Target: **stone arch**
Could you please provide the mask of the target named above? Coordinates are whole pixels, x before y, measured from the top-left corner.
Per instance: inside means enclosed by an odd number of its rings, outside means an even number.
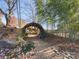
[[[32,22],[33,23],[29,23],[25,25],[22,29],[22,33],[26,34],[26,28],[30,27],[28,26],[33,26],[38,28],[40,31],[39,35],[37,35],[41,38],[45,38],[46,37],[46,33],[42,26],[40,24]]]

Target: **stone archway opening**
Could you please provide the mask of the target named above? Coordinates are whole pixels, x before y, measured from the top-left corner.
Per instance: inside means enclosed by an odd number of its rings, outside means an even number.
[[[27,24],[22,28],[22,33],[25,34],[27,35],[25,36],[32,37],[36,37],[37,36],[41,38],[45,38],[46,34],[45,30],[43,28],[40,24],[36,23],[32,23],[34,22]]]
[[[40,29],[34,26],[30,26],[26,28],[25,31],[26,32],[28,37],[34,37],[39,35],[40,33]]]

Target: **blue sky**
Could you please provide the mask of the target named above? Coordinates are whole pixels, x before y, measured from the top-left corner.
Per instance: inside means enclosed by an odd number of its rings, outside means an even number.
[[[28,22],[28,23],[33,21],[31,17],[32,17],[32,11],[34,11],[34,16],[36,12],[37,11],[33,8],[35,8],[35,5],[33,0],[20,0],[21,6],[20,5],[21,9],[21,18],[27,22]],[[7,4],[3,1],[5,0],[0,0],[0,8],[5,12],[7,12],[8,6],[7,8]],[[5,25],[6,22],[4,16],[3,15],[2,21]],[[17,10],[16,11],[15,9],[14,14],[17,18]]]
[[[20,8],[21,6],[21,18],[27,22],[28,23],[33,21],[32,18],[32,16],[36,16],[36,13],[35,4],[34,0],[20,0],[21,4]],[[0,8],[5,12],[7,12],[8,6],[7,8],[7,4],[3,1],[5,0],[0,0]],[[3,15],[2,20],[2,21],[5,25],[6,24],[5,17]],[[43,27],[44,28],[46,29],[47,25],[46,26],[45,21],[43,25],[42,23]],[[14,14],[17,18],[17,10],[16,11],[15,9]],[[33,10],[33,14],[32,12]]]
[[[36,11],[35,4],[34,0],[20,0],[21,6],[20,5],[21,9],[21,19],[27,22],[28,23],[33,21],[33,17],[32,19],[33,16],[36,17]],[[5,0],[0,0],[0,8],[5,12],[7,12],[8,6],[7,8],[7,4],[3,1]],[[5,25],[6,24],[5,17],[3,15],[2,20],[2,21]],[[46,30],[47,26],[45,21],[42,25],[43,25],[43,29],[44,27]],[[14,13],[14,14],[17,18],[17,10],[15,8]],[[45,2],[47,0],[43,1]],[[33,12],[33,13],[32,14],[32,12]],[[50,26],[50,28],[51,28],[51,27]]]

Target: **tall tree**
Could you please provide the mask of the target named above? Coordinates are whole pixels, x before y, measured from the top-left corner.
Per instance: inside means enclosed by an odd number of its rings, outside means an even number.
[[[58,18],[57,23],[58,21],[58,29],[60,29],[64,31],[69,31],[69,35],[70,39],[73,39],[75,34],[77,33],[78,30],[79,32],[79,23],[78,25],[79,22],[78,17],[79,19],[78,15],[79,17],[79,1],[77,0],[47,0],[48,2],[46,9],[50,12],[49,13],[47,12],[50,16],[51,14],[54,19]]]
[[[42,23],[45,22],[47,23],[47,29],[48,31],[50,24],[51,26],[53,22],[53,18],[48,14],[49,12],[47,8],[46,9],[47,5],[47,2],[48,4],[47,0],[36,0],[37,12],[38,18],[38,22]]]
[[[59,18],[60,19],[56,21],[60,21],[59,22],[60,27],[62,27],[62,25],[67,25],[65,26],[69,25],[69,29],[71,26],[70,26],[72,22],[73,24],[74,20],[76,24],[77,20],[78,21],[76,17],[77,17],[78,13],[77,15],[79,6],[79,1],[77,0],[49,0],[49,3],[47,4],[47,8],[50,12],[47,14],[52,15],[54,16],[51,16],[55,18],[57,15]]]
[[[16,4],[16,0],[4,0],[7,5],[8,9],[7,10],[9,11],[6,12],[2,11],[4,10],[0,8],[1,13],[5,16],[6,22],[6,26],[9,26],[9,21],[10,19],[9,18],[13,11]]]

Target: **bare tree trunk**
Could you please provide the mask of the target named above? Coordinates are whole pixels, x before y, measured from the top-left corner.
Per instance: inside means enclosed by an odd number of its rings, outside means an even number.
[[[9,0],[4,0],[6,3],[8,7],[8,13],[6,13],[0,8],[1,13],[5,16],[6,22],[6,26],[9,26],[9,22],[10,18],[9,20],[10,15],[13,11],[14,8],[17,1],[18,0],[11,0],[13,1]]]

